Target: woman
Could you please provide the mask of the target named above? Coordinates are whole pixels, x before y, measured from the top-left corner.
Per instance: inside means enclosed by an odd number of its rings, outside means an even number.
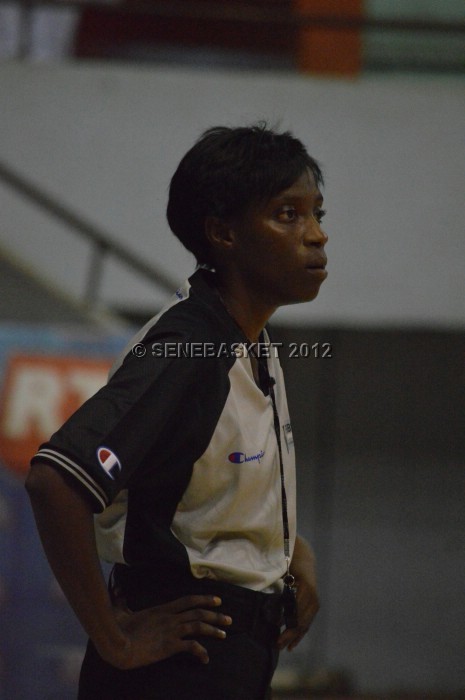
[[[178,290],[166,307],[139,332],[113,369],[108,384],[73,415],[34,456],[27,484],[41,537],[54,573],[90,638],[80,680],[79,699],[104,698],[132,700],[202,698],[253,700],[267,697],[280,648],[293,648],[306,633],[318,609],[312,549],[296,534],[294,446],[279,358],[264,326],[280,305],[313,300],[326,276],[320,167],[290,133],[279,134],[260,126],[209,129],[183,158],[171,181],[167,215],[171,230],[197,259],[198,270]],[[100,569],[99,556],[115,564],[108,591]]]

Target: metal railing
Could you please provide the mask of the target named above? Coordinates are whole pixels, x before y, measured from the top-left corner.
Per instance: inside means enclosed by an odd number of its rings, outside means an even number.
[[[8,186],[35,206],[66,225],[67,230],[89,240],[93,247],[84,293],[84,303],[87,308],[92,309],[96,306],[103,269],[104,260],[111,256],[139,275],[171,294],[176,288],[177,284],[170,276],[153,264],[149,264],[125,246],[114,240],[109,233],[89,221],[68,207],[7,165],[0,161],[0,182]]]

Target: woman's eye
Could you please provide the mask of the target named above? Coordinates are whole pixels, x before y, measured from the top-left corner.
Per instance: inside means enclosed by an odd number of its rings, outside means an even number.
[[[323,218],[326,214],[326,210],[320,208],[316,210],[314,216],[316,217],[315,218],[319,224],[321,223]]]
[[[297,210],[293,207],[285,207],[278,212],[278,220],[286,223],[294,221],[297,219]]]

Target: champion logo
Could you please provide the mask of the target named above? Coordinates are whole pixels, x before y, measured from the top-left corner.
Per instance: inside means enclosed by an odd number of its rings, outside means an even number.
[[[248,462],[256,461],[260,464],[265,452],[262,450],[257,453],[253,455],[249,456],[242,452],[233,452],[228,456],[228,460],[232,463],[236,464],[240,464]]]
[[[101,446],[97,451],[97,458],[101,466],[108,475],[113,479],[117,477],[121,470],[121,464],[117,456],[109,448]]]

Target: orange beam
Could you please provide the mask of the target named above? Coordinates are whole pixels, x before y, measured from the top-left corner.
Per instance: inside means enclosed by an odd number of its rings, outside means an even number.
[[[353,28],[314,26],[310,25],[298,31],[296,51],[298,68],[303,72],[313,74],[354,77],[360,73],[362,66],[362,42],[360,29]],[[339,19],[361,19],[363,15],[363,0],[294,0],[294,11],[298,17],[312,19],[335,17]]]

